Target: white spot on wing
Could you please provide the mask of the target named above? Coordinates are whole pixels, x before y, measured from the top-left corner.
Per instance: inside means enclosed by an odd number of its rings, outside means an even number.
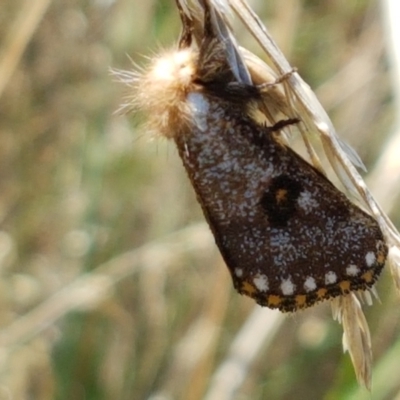
[[[368,267],[372,267],[375,263],[376,261],[376,257],[374,253],[372,252],[368,252],[365,257],[366,263]]]
[[[237,277],[242,277],[243,275],[243,270],[240,268],[235,268],[235,273]]]
[[[316,282],[314,278],[309,276],[305,281],[303,286],[307,293],[308,292],[315,290],[317,286],[316,287]]]
[[[356,265],[352,264],[350,264],[346,269],[346,274],[349,276],[357,276],[360,271],[360,270]]]
[[[325,274],[325,284],[332,284],[336,283],[337,279],[337,275],[333,271],[329,271],[329,272]]]
[[[301,192],[299,197],[297,200],[298,205],[305,211],[308,213],[313,211],[311,210],[319,206],[319,204],[315,199],[312,194],[308,191],[305,191]]]
[[[294,293],[295,287],[290,277],[287,279],[282,281],[281,286],[282,293],[285,295],[291,295]]]
[[[269,288],[268,278],[264,275],[259,275],[253,279],[253,282],[257,289],[262,292],[266,292]]]

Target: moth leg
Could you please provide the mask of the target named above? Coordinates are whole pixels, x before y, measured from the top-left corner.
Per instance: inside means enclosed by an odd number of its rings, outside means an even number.
[[[258,85],[257,86],[261,93],[267,91],[271,88],[285,81],[290,78],[293,74],[297,72],[297,68],[293,67],[289,72],[287,72],[276,78],[274,82],[267,83],[263,83]]]
[[[288,126],[293,125],[294,125],[300,122],[300,119],[296,118],[288,118],[290,119],[281,120],[276,123],[273,125],[268,127],[268,130],[272,132],[274,132],[279,131]]]

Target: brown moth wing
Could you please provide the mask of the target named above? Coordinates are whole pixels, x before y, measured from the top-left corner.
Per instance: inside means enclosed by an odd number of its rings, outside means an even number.
[[[319,301],[357,290],[365,290],[373,285],[382,270],[387,254],[387,250],[381,230],[374,219],[352,203],[325,177],[293,151],[276,141],[270,129],[257,124],[248,116],[244,107],[200,91],[188,94],[187,101],[192,111],[193,124],[190,128],[175,137],[179,152],[208,222],[214,234],[216,242],[231,273],[235,287],[239,292],[255,299],[259,304],[284,311],[292,311],[310,306]]]

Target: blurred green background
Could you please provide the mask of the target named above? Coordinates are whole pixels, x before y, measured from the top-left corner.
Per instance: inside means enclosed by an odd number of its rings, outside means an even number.
[[[126,90],[110,75],[109,68],[131,69],[131,59],[142,66],[154,52],[174,44],[181,28],[173,0],[1,0],[0,9],[0,399],[106,400],[111,399],[193,400],[204,398],[227,352],[253,308],[252,301],[233,292],[230,276],[214,245],[173,145],[138,132],[135,117],[115,114]],[[368,169],[372,168],[390,134],[394,116],[380,9],[376,1],[259,0],[252,3],[291,62],[319,96],[343,138],[358,150]],[[400,399],[400,300],[386,271],[377,286],[382,302],[365,308],[372,333],[375,366],[371,396],[357,385],[348,355],[342,355],[341,327],[332,319],[328,303],[284,319],[277,332],[254,358],[241,388],[232,398],[241,400],[276,399]],[[255,52],[259,51],[240,25],[236,27],[241,43]],[[399,212],[392,211],[395,224],[399,222]]]

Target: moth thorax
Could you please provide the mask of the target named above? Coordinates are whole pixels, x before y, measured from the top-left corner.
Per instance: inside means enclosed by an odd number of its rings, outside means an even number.
[[[187,95],[193,86],[193,79],[196,69],[197,53],[189,48],[184,50],[177,50],[166,53],[154,59],[140,81],[138,86],[138,100],[139,106],[149,117],[148,124],[148,128],[159,135],[171,138],[179,134],[182,129],[190,120],[190,111],[186,99]]]

